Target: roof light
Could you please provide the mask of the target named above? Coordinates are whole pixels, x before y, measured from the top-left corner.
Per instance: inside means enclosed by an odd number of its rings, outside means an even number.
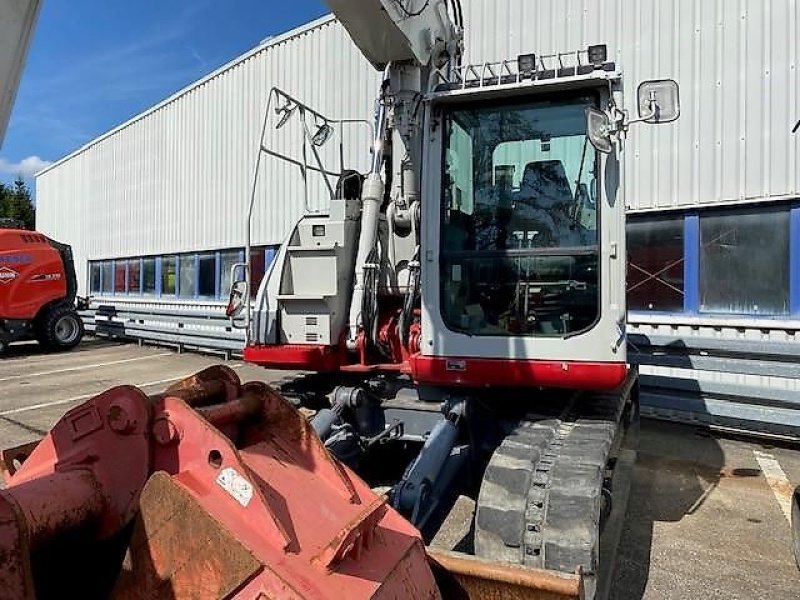
[[[603,45],[593,45],[588,47],[588,61],[596,68],[600,68],[607,60],[607,47],[604,43]]]
[[[532,77],[536,70],[536,54],[525,54],[518,56],[518,71],[521,77]]]

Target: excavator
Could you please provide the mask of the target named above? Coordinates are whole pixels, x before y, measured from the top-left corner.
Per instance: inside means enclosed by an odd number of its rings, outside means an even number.
[[[622,109],[626,81],[604,44],[553,55],[526,54],[491,63],[470,64],[464,52],[465,25],[460,0],[326,0],[365,58],[382,74],[378,92],[367,174],[342,168],[337,179],[319,157],[332,128],[344,122],[328,118],[281,89],[272,90],[265,117],[260,153],[274,160],[294,160],[272,150],[271,133],[298,119],[313,169],[332,191],[329,209],[304,215],[288,236],[250,306],[248,277],[234,283],[228,313],[248,333],[244,360],[270,368],[311,373],[285,381],[280,390],[296,404],[316,412],[311,424],[328,450],[374,486],[386,488],[389,503],[431,540],[449,523],[455,507],[469,506],[469,527],[458,547],[483,560],[564,573],[579,573],[586,598],[606,596],[633,466],[638,413],[638,373],[627,366],[625,327],[625,200],[619,161],[628,129],[637,123],[666,124],[679,118],[679,89],[674,80],[645,81],[638,86],[635,118]]]
[[[460,0],[327,0],[328,5],[380,77],[368,173],[326,167],[321,148],[348,119],[331,119],[280,89],[270,91],[255,173],[263,157],[298,162],[268,148],[269,133],[297,120],[312,167],[331,194],[328,209],[304,215],[290,233],[251,302],[249,267],[232,286],[227,315],[246,332],[245,361],[288,372],[279,390],[258,382],[244,383],[226,366],[211,367],[152,396],[129,385],[113,388],[68,411],[41,441],[0,453],[5,488],[0,491],[0,598],[474,598],[599,598],[607,596],[636,453],[638,374],[627,365],[625,338],[625,202],[620,158],[629,126],[668,123],[679,117],[679,86],[670,80],[642,82],[637,89],[637,118],[623,109],[624,78],[603,44],[554,55],[527,54],[492,63],[468,64],[463,50],[464,22]],[[0,9],[19,8],[20,0],[3,0]],[[249,247],[253,201],[245,233]]]

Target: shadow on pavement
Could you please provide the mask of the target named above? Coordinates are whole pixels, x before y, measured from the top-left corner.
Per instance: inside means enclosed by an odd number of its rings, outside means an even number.
[[[627,515],[620,543],[610,598],[617,600],[637,600],[643,597],[647,586],[651,565],[654,525],[660,522],[676,522],[698,510],[718,484],[725,465],[724,454],[717,440],[703,430],[653,421],[643,420],[637,465],[635,469]],[[758,477],[762,473],[756,469],[741,469],[731,476]]]

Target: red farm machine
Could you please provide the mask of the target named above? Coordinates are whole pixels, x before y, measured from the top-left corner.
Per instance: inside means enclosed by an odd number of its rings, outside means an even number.
[[[41,443],[3,452],[7,486],[0,496],[0,597],[241,598],[599,598],[607,595],[636,452],[638,374],[627,366],[625,335],[625,205],[619,157],[628,127],[637,122],[668,123],[679,117],[677,85],[671,81],[647,81],[638,86],[638,119],[622,110],[623,77],[602,44],[557,55],[528,54],[495,63],[469,64],[462,53],[463,17],[459,0],[327,0],[329,5],[368,60],[381,72],[368,173],[329,169],[321,148],[347,120],[331,119],[282,90],[271,90],[258,156],[299,163],[268,148],[268,135],[294,121],[313,164],[302,169],[323,178],[331,196],[328,209],[307,214],[293,227],[251,304],[249,276],[233,283],[228,315],[247,332],[246,361],[293,372],[278,392],[260,383],[242,384],[227,367],[211,368],[153,397],[131,387],[115,388],[68,412]],[[447,552],[424,546],[456,522],[454,507],[465,507],[461,533]],[[99,576],[75,575],[90,562]]]

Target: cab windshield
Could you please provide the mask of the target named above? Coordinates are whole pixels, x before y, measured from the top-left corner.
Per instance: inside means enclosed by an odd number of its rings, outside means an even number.
[[[512,336],[568,336],[588,329],[599,319],[599,257],[598,234],[599,223],[597,155],[585,135],[585,108],[596,105],[596,99],[587,95],[563,99],[454,109],[446,113],[441,231],[441,267],[442,315],[449,329],[473,335]]]

